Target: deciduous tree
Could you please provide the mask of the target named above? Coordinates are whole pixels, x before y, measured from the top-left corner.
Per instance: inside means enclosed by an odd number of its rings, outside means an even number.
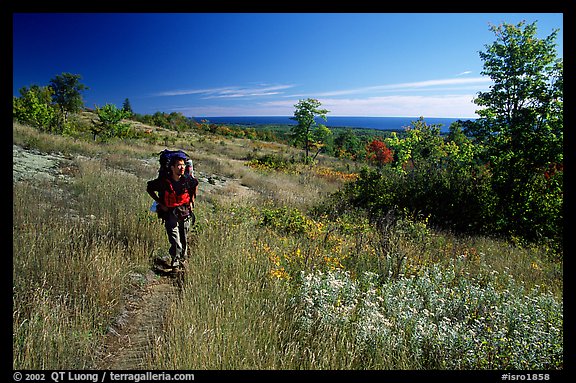
[[[392,150],[387,147],[386,144],[379,140],[374,139],[367,145],[366,149],[367,155],[367,159],[372,162],[381,167],[388,163],[392,162],[394,158]]]
[[[51,88],[46,86],[42,87],[33,84],[30,88],[24,87],[20,89],[20,97],[13,97],[13,115],[18,121],[29,124],[43,131],[51,131],[55,126],[55,118],[56,112],[51,102],[51,97],[53,92]]]
[[[316,130],[321,129],[321,132],[317,133],[322,136],[326,136],[325,125],[318,124],[315,118],[319,117],[326,121],[327,119],[326,114],[330,112],[325,109],[320,109],[321,103],[317,99],[307,98],[309,99],[299,101],[295,106],[294,117],[290,117],[299,123],[291,129],[291,131],[296,143],[303,145],[305,152],[305,160],[307,164],[310,160],[309,152],[312,144],[318,145],[318,141],[314,140],[314,134]]]
[[[82,97],[81,92],[90,88],[80,82],[81,76],[77,74],[63,73],[51,79],[50,85],[53,90],[52,101],[58,106],[64,122],[67,122],[68,113],[74,113],[79,111],[85,106]]]
[[[489,91],[479,93],[474,102],[483,108],[477,111],[480,117],[470,130],[478,140],[483,141],[487,150],[486,157],[490,164],[493,175],[493,187],[498,199],[498,210],[502,212],[500,223],[503,229],[511,233],[529,234],[534,237],[551,234],[544,229],[541,214],[544,201],[549,205],[551,197],[555,202],[553,210],[546,206],[552,215],[562,219],[562,189],[554,190],[553,194],[543,194],[544,190],[535,188],[540,182],[549,166],[563,163],[563,60],[557,57],[555,40],[559,30],[554,30],[549,36],[542,39],[536,37],[536,22],[529,24],[523,21],[516,25],[504,24],[489,28],[496,34],[496,41],[479,54],[484,63],[482,74],[489,76],[494,82]]]

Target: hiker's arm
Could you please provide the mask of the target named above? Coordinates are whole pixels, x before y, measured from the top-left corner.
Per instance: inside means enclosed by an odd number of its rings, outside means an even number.
[[[146,192],[150,195],[153,200],[157,202],[158,206],[163,210],[166,210],[166,208],[163,204],[161,199],[158,195],[154,187],[153,181],[149,181],[151,182],[148,182]]]
[[[159,204],[161,204],[161,203],[160,199],[155,191],[147,189],[148,194],[152,197],[151,198]]]

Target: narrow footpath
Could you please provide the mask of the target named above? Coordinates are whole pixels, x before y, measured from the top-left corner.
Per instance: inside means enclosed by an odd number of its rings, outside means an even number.
[[[147,360],[155,345],[159,340],[159,336],[164,330],[166,315],[170,308],[178,299],[182,275],[175,276],[163,275],[158,275],[151,269],[146,276],[147,284],[132,293],[115,324],[110,327],[98,356],[99,361],[97,369],[104,370],[132,370],[145,369],[149,364]]]

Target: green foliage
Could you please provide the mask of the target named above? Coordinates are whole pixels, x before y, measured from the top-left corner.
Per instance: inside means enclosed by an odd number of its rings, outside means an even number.
[[[405,209],[430,216],[431,224],[461,232],[490,232],[494,202],[490,187],[490,174],[484,165],[477,164],[475,155],[477,148],[464,136],[458,133],[459,126],[452,127],[453,135],[446,138],[441,137],[439,127],[427,125],[422,118],[408,128],[403,139],[394,134],[384,141],[394,150],[396,160],[392,164],[382,167],[377,171],[366,168],[361,171],[358,180],[354,183],[348,184],[344,190],[344,200],[354,206],[367,209],[373,217],[381,217],[391,211],[401,211]]]
[[[126,98],[123,103],[122,108],[123,111],[127,113],[127,118],[131,118],[134,114],[130,102],[128,98]]]
[[[562,188],[542,188],[543,174],[551,166],[563,163],[563,61],[557,57],[555,43],[558,30],[553,31],[545,40],[536,38],[536,23],[528,24],[521,22],[517,25],[504,24],[490,27],[496,35],[496,41],[479,54],[484,61],[484,69],[482,73],[491,77],[494,83],[490,91],[479,93],[474,103],[484,108],[477,111],[481,118],[469,130],[483,143],[486,150],[485,155],[490,164],[494,192],[499,202],[496,208],[499,213],[498,230],[532,240],[545,236],[561,241],[562,211]],[[555,211],[544,221],[540,211]]]
[[[318,152],[319,153],[325,140],[332,134],[325,126],[316,122],[316,118],[319,117],[326,121],[326,114],[330,112],[325,109],[320,109],[321,103],[317,99],[307,98],[309,99],[299,101],[295,106],[294,117],[290,118],[298,122],[291,130],[296,144],[303,145],[305,152],[305,162],[309,163],[311,160],[309,153],[312,146],[319,147]]]
[[[190,129],[192,126],[193,122],[179,112],[166,113],[162,112],[157,112],[152,115],[145,115],[140,121],[149,124],[176,131],[184,131]]]
[[[88,88],[79,82],[80,75],[73,75],[69,73],[64,73],[52,79],[49,86],[41,87],[36,85],[32,85],[29,90],[25,87],[20,90],[21,97],[17,98],[13,98],[13,115],[18,121],[29,124],[43,131],[60,134],[73,135],[77,129],[68,120],[68,114],[77,112],[81,110],[83,106],[83,102],[80,92]]]
[[[346,129],[338,134],[334,141],[334,150],[336,157],[345,158],[356,159],[361,152],[363,149],[361,142],[357,135],[350,129]]]
[[[50,132],[56,128],[56,111],[51,104],[50,99],[53,93],[51,87],[41,87],[34,85],[29,88],[23,87],[20,91],[20,98],[13,97],[13,116],[17,121],[28,124],[42,131]]]
[[[317,128],[313,131],[313,141],[316,147],[317,147],[317,151],[315,155],[312,159],[313,161],[319,153],[323,152],[330,155],[333,151],[333,132],[329,128],[322,124],[318,124]]]
[[[95,122],[92,128],[92,131],[95,141],[97,136],[104,140],[113,137],[117,137],[124,138],[130,136],[130,125],[126,123],[121,123],[122,119],[129,117],[130,113],[122,109],[118,109],[114,104],[106,104],[103,108],[96,107],[96,113],[99,120]]]
[[[394,168],[401,172],[405,173],[411,169],[431,165],[440,167],[446,154],[444,150],[444,140],[440,133],[440,125],[427,125],[422,116],[417,120],[412,122],[412,125],[407,127],[404,135],[401,139],[394,131],[389,138],[385,139],[386,144],[395,154]]]
[[[85,106],[82,97],[81,92],[89,88],[80,82],[81,76],[77,74],[63,73],[50,80],[50,85],[53,90],[52,100],[59,108],[63,118],[63,122],[67,122],[67,117],[69,113],[74,113],[79,111]]]
[[[311,231],[314,226],[314,222],[300,211],[296,208],[292,208],[282,207],[284,208],[272,209],[262,209],[261,224],[286,233],[297,234],[305,234]]]
[[[288,171],[291,167],[292,163],[281,156],[276,154],[266,154],[266,155],[253,159],[247,162],[246,165],[257,169],[261,169],[281,171]]]

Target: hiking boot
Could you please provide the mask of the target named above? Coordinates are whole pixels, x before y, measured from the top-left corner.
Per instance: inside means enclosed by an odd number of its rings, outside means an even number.
[[[172,261],[171,266],[172,268],[176,268],[180,266],[180,263],[178,259],[176,259]]]
[[[158,259],[159,262],[165,264],[163,265],[167,266],[171,265],[171,256],[169,255],[165,255],[159,258]]]

